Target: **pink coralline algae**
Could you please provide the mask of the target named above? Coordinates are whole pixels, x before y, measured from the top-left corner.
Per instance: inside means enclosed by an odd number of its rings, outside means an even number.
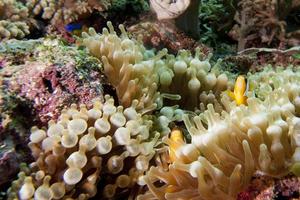
[[[80,78],[75,69],[73,63],[69,63],[64,66],[60,66],[53,64],[47,64],[39,62],[34,62],[32,63],[26,63],[23,67],[17,74],[14,81],[11,82],[10,89],[15,92],[19,93],[19,95],[33,102],[33,107],[34,107],[39,119],[44,122],[57,117],[63,107],[68,105],[73,102],[88,104],[92,102],[90,100],[100,95],[101,84],[91,86],[92,81],[90,83]],[[98,71],[90,74],[92,75],[91,79],[96,79],[100,76]]]
[[[0,68],[4,68],[3,67],[5,63],[5,59],[0,59]]]
[[[286,177],[288,178],[278,180],[275,185],[275,188],[277,199],[291,199],[289,198],[299,199],[300,197],[300,179],[299,177],[289,176],[291,177]]]
[[[239,193],[237,200],[279,200],[283,199],[288,200],[298,199],[300,198],[299,193],[300,195],[300,178],[293,176],[288,175],[288,176],[278,179],[274,179],[270,177],[259,175],[257,175],[257,176],[253,178],[251,184],[244,191]]]

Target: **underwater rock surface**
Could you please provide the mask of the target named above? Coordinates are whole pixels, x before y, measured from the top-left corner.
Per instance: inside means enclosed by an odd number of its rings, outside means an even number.
[[[92,64],[88,61],[84,51],[80,51],[75,48],[67,49],[63,49],[64,45],[57,43],[57,39],[52,46],[41,40],[33,40],[25,42],[12,40],[1,44],[0,58],[1,60],[1,108],[2,114],[1,137],[1,157],[0,170],[6,175],[1,177],[1,186],[12,180],[18,171],[21,162],[29,162],[33,159],[27,146],[29,133],[28,129],[36,123],[44,125],[51,119],[57,119],[65,105],[68,106],[72,103],[92,105],[91,100],[96,97],[101,98],[102,92],[102,86],[99,80],[101,77],[101,64],[95,60]],[[91,68],[81,68],[87,65]],[[32,117],[32,121],[27,120]]]
[[[54,199],[79,200],[95,199],[166,200],[289,200],[300,199],[300,59],[299,16],[300,4],[298,0],[286,1],[258,0],[225,1],[207,0],[161,0],[89,0],[85,1],[57,0],[1,0],[0,5],[0,200],[50,200]]]
[[[37,49],[25,53],[17,50],[10,52],[4,50],[2,54],[3,60],[1,73],[4,78],[2,86],[2,93],[5,92],[5,96],[14,95],[18,98],[30,103],[33,108],[32,112],[36,114],[37,120],[44,123],[52,119],[56,119],[63,107],[70,105],[70,102],[75,102],[79,104],[83,103],[87,103],[97,96],[101,95],[102,91],[102,84],[98,81],[101,76],[101,64],[96,61],[90,65],[85,57],[87,64],[82,60],[77,60],[84,56],[84,52],[81,52],[75,48],[65,49],[63,45],[56,40],[51,44],[44,43],[35,46]],[[5,53],[11,54],[6,59]],[[9,40],[5,45],[10,46]],[[28,61],[24,60],[23,55]]]

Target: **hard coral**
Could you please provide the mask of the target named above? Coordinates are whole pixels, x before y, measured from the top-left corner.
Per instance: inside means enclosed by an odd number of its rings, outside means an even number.
[[[186,114],[184,117],[185,126],[191,135],[191,142],[186,144],[182,143],[175,144],[175,142],[166,137],[162,140],[170,146],[178,145],[175,162],[169,166],[169,171],[162,171],[159,167],[155,168],[151,168],[149,173],[145,178],[150,191],[140,198],[144,197],[162,199],[234,199],[239,192],[248,185],[255,171],[259,171],[270,176],[279,177],[285,175],[291,171],[298,175],[300,145],[299,140],[299,130],[300,125],[299,110],[299,98],[300,90],[299,83],[300,77],[299,72],[294,72],[290,69],[281,71],[271,72],[268,77],[264,76],[268,81],[270,87],[262,86],[256,86],[263,94],[260,99],[252,96],[247,99],[248,106],[237,106],[228,100],[225,94],[222,100],[227,112],[223,111],[221,115],[215,112],[211,104],[208,105],[208,110],[199,116],[193,117],[192,121]],[[165,183],[160,187],[153,185],[158,181]]]
[[[262,45],[272,47],[281,47],[295,39],[291,38],[292,33],[288,34],[286,32],[287,26],[287,22],[289,22],[285,20],[289,13],[298,6],[295,1],[289,1],[287,2],[283,1],[261,0],[250,1],[248,0],[243,0],[238,3],[238,11],[236,12],[235,19],[237,23],[233,28],[230,33],[233,38],[238,41],[238,50],[240,51],[246,48],[253,47],[262,47]],[[288,40],[287,37],[291,37]]]
[[[90,0],[86,1],[64,0],[58,0],[60,1],[52,0],[30,0],[27,4],[29,11],[34,15],[42,15],[43,19],[51,20],[51,24],[55,24],[60,22],[69,23],[78,20],[78,18],[83,17],[90,14],[95,10],[100,11],[100,12],[106,10],[110,4],[108,0]]]
[[[22,38],[29,34],[28,15],[28,9],[22,3],[15,0],[2,0],[0,3],[0,39],[6,38]]]
[[[121,106],[114,106],[114,101],[111,97],[106,95],[104,104],[95,99],[93,108],[89,109],[84,105],[80,105],[80,111],[75,104],[63,111],[57,122],[49,121],[48,125],[48,129],[38,129],[36,126],[31,129],[30,141],[29,146],[36,161],[30,165],[32,174],[21,172],[18,179],[9,190],[8,195],[8,199],[29,199],[34,197],[36,199],[64,199],[68,198],[77,199],[87,199],[97,195],[97,184],[100,183],[101,197],[109,199],[118,195],[125,195],[130,196],[134,194],[126,194],[126,190],[139,184],[143,185],[139,178],[148,168],[149,162],[153,157],[155,152],[154,148],[160,135],[159,133],[152,133],[150,129],[152,125],[151,121],[144,119],[141,115],[137,113],[134,107],[130,107],[125,109]],[[131,161],[132,165],[126,163]],[[112,180],[110,177],[116,177]]]

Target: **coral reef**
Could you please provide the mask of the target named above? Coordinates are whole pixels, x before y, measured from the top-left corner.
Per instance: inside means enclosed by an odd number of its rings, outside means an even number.
[[[73,35],[79,35],[77,33],[89,26],[94,27],[97,29],[102,29],[102,21],[112,20],[118,23],[125,21],[127,19],[127,15],[137,16],[142,12],[149,10],[149,5],[147,0],[124,0],[120,1],[112,0],[89,0],[85,1],[77,0],[30,0],[26,1],[20,0],[4,0],[0,2],[0,39],[6,39],[5,40],[13,38],[21,39],[25,37],[32,38],[38,38],[43,36],[48,33],[52,34],[61,35],[71,42],[74,41]],[[118,15],[121,11],[124,15]]]
[[[235,70],[238,70],[244,73],[251,72],[261,71],[268,65],[286,67],[299,65],[300,61],[299,52],[300,54],[300,47],[294,47],[284,50],[272,48],[249,48],[244,50],[240,52],[236,55],[227,56],[223,61],[223,66],[230,65],[235,66]],[[230,68],[223,70],[230,70]]]
[[[7,38],[22,38],[29,34],[28,16],[29,16],[28,10],[26,6],[20,2],[19,2],[15,0],[4,0],[0,2],[0,39]]]
[[[238,9],[234,18],[237,23],[232,29],[230,34],[234,39],[238,41],[238,50],[240,51],[246,48],[251,47],[262,47],[262,43],[265,46],[281,47],[286,45],[286,44],[294,46],[292,43],[297,41],[291,36],[296,32],[287,33],[287,23],[286,19],[289,14],[295,9],[297,10],[299,6],[297,1],[291,1],[285,2],[281,1],[261,0],[250,1],[248,0],[243,0],[238,3]]]
[[[90,14],[95,10],[101,12],[107,9],[110,4],[108,0],[91,0],[85,1],[63,0],[56,1],[52,0],[45,0],[47,1],[39,0],[31,0],[27,2],[28,10],[34,15],[41,15],[43,19],[51,20],[51,24],[56,24],[60,22],[64,22],[66,24],[73,22],[77,20],[81,17],[85,17]]]
[[[228,33],[232,27],[234,22],[233,18],[236,11],[235,6],[236,8],[237,0],[226,0],[222,1],[216,0],[201,0],[200,12],[199,10],[200,29],[199,27],[200,36],[199,40],[206,45],[214,49],[214,56],[219,58],[228,55],[234,54],[236,47],[229,38]]]
[[[260,42],[270,44],[274,39],[275,36],[277,39],[282,40],[284,36],[285,32],[285,22],[277,18],[276,11],[276,3],[267,0],[265,1],[258,0],[256,1],[240,1],[239,5],[244,12],[236,13],[235,20],[238,22],[239,26],[234,27],[236,33],[238,38],[238,50],[242,50],[246,48],[246,44],[258,38]]]
[[[274,190],[276,194],[276,198],[286,198],[291,197],[297,199],[295,198],[300,198],[300,178],[294,177],[288,177],[287,179],[281,180],[276,181],[276,183],[274,187]]]
[[[275,181],[274,178],[266,176],[261,175],[259,174],[255,174],[251,181],[251,182],[247,188],[242,192],[238,194],[237,200],[256,200],[273,199],[274,195],[274,189],[275,188],[271,187],[275,185]]]
[[[28,130],[35,124],[46,124],[49,119],[56,119],[65,105],[69,106],[72,103],[86,103],[91,105],[91,99],[102,96],[102,85],[98,82],[101,75],[101,64],[94,58],[89,56],[85,51],[72,47],[67,47],[57,40],[31,40],[25,41],[9,40],[0,44],[1,85],[0,89],[1,95],[0,103],[1,117],[2,121],[0,139],[1,143],[0,156],[1,159],[0,170],[7,170],[6,177],[2,176],[1,183],[1,189],[19,172],[19,164],[22,162],[31,162],[30,151],[27,147],[28,139]],[[12,161],[15,161],[12,166]]]
[[[299,66],[300,54],[299,23],[300,0],[223,0],[5,0],[0,1],[0,199],[23,200],[84,199],[157,199],[210,200],[299,199],[300,153],[300,73]],[[156,13],[157,19],[149,9],[149,4]]]
[[[2,54],[6,53],[7,56],[11,50],[12,57],[6,56],[6,62],[3,66],[1,73],[4,78],[4,82],[2,89],[3,98],[12,101],[7,96],[17,94],[17,96],[31,102],[34,111],[37,115],[37,119],[43,123],[47,122],[48,120],[57,118],[62,108],[66,105],[70,105],[70,102],[86,103],[90,103],[90,100],[102,94],[102,86],[98,81],[101,74],[101,64],[95,59],[87,55],[85,51],[78,50],[74,47],[69,47],[65,46],[58,40],[45,40],[41,45],[34,45],[35,49],[32,49],[30,54],[30,45],[27,49],[27,55],[32,59],[24,63],[16,63],[18,59],[23,60],[17,57],[23,55],[15,46],[22,45],[22,43],[14,43],[10,41],[2,45],[6,47]],[[8,47],[16,49],[10,50]],[[3,102],[7,105],[10,104]],[[7,112],[10,112],[8,108]]]
[[[7,172],[1,178],[0,187],[2,191],[10,181],[14,179],[19,170],[19,166],[21,162],[33,162],[30,154],[30,150],[27,146],[30,127],[36,124],[45,124],[51,119],[57,119],[64,106],[68,106],[72,103],[85,103],[91,106],[91,99],[102,95],[101,74],[101,64],[94,58],[88,55],[84,50],[80,50],[75,47],[65,46],[58,40],[48,40],[31,40],[25,41],[9,40],[0,44],[0,53],[1,79],[0,90],[1,96],[0,101],[1,119],[0,140],[0,172]]]
[[[277,200],[282,199],[299,199],[299,195],[300,193],[299,188],[300,181],[298,176],[298,178],[293,176],[287,176],[282,179],[275,179],[271,177],[265,176],[261,174],[256,174],[254,178],[252,179],[250,184],[245,191],[239,193],[237,200],[258,200],[273,199]]]
[[[176,158],[174,163],[170,165],[168,173],[159,167],[152,167],[145,178],[150,191],[140,198],[153,196],[159,199],[175,199],[179,198],[186,199],[234,199],[239,192],[248,185],[254,172],[259,171],[270,176],[277,177],[285,175],[291,171],[298,175],[299,161],[299,138],[298,127],[300,123],[299,117],[299,72],[295,72],[290,69],[282,70],[278,69],[277,71],[267,70],[258,75],[248,76],[256,85],[250,86],[260,98],[256,98],[249,93],[248,106],[237,106],[224,95],[222,101],[227,111],[223,111],[221,115],[215,112],[212,105],[208,104],[208,110],[191,120],[186,114],[184,118],[185,125],[191,136],[191,143],[175,142],[166,137],[162,140],[169,145],[178,147],[175,152]],[[157,187],[153,184],[159,180],[165,182],[163,186]]]
[[[57,122],[49,121],[48,125],[48,129],[40,129],[32,126],[29,146],[36,161],[30,165],[32,173],[21,172],[18,179],[12,186],[8,193],[8,199],[29,199],[33,197],[36,199],[63,199],[67,198],[86,199],[97,195],[97,182],[102,185],[102,197],[108,198],[128,192],[127,188],[133,187],[139,182],[139,178],[148,168],[149,162],[153,157],[155,152],[154,148],[160,135],[158,132],[154,133],[150,130],[152,123],[136,112],[135,107],[130,107],[124,110],[122,106],[115,107],[113,99],[107,95],[103,104],[98,100],[94,100],[94,106],[89,110],[83,103],[78,110],[74,103],[70,108],[63,111]],[[129,166],[128,162],[133,162]]]

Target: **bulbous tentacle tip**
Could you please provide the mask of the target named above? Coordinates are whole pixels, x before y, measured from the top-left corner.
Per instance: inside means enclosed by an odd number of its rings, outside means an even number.
[[[97,35],[97,34],[94,28],[92,27],[91,26],[88,30],[89,34],[92,36]]]
[[[115,31],[111,21],[109,21],[107,22],[107,26],[109,30],[109,31],[111,34],[115,34]]]
[[[127,37],[128,37],[127,32],[123,24],[120,24],[118,27],[122,34],[123,35]]]

